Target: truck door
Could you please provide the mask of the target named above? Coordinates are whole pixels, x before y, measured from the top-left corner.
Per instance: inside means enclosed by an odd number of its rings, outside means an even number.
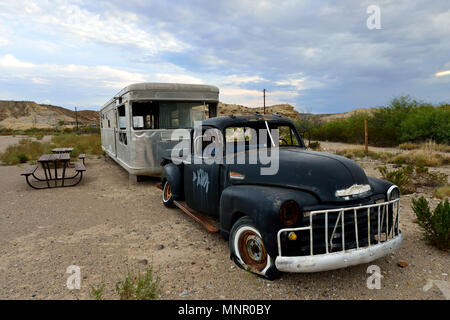
[[[211,145],[211,141],[203,141],[203,137],[206,129],[197,133],[194,131],[193,144],[193,153],[188,164],[184,165],[184,186],[186,203],[191,208],[199,212],[215,217],[219,217],[220,183],[220,173],[222,165],[216,161],[219,158],[215,156],[215,148]],[[219,130],[209,128],[212,130],[217,130],[216,134],[220,134]],[[213,149],[211,153],[211,148]]]

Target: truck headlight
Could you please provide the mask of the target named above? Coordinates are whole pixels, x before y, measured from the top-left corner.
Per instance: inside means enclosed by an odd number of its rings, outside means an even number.
[[[395,185],[393,185],[388,189],[387,194],[387,199],[388,201],[400,198],[400,192],[399,188]]]
[[[280,218],[284,225],[288,226],[292,226],[298,219],[300,211],[300,208],[298,204],[293,200],[289,200],[285,202],[281,205],[280,212]]]

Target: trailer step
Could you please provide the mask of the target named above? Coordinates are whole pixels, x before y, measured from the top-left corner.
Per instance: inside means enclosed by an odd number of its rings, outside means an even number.
[[[207,231],[211,233],[215,233],[219,232],[219,230],[217,222],[208,217],[189,208],[184,201],[180,201],[174,200],[174,204],[180,209],[194,220],[203,226]]]

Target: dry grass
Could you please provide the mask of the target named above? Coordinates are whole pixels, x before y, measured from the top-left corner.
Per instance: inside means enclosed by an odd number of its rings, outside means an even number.
[[[337,154],[351,159],[358,158],[362,158],[366,157],[364,147],[358,147],[354,148],[348,148],[340,150],[336,152]],[[382,152],[378,152],[372,151],[369,149],[368,153],[368,157],[375,159],[386,160],[393,156],[391,155],[393,154]]]
[[[397,147],[403,150],[415,150],[419,149],[424,150],[428,152],[430,151],[433,152],[440,152],[449,153],[450,151],[450,146],[446,144],[440,144],[435,142],[431,140],[428,140],[428,141],[420,143],[404,142]]]
[[[70,156],[75,157],[82,153],[97,155],[101,155],[103,152],[101,148],[101,139],[99,134],[78,135],[71,133],[66,134],[60,134],[53,137],[50,143],[46,142],[33,141],[29,139],[24,139],[20,140],[19,144],[8,146],[4,152],[0,154],[0,160],[7,165],[13,165],[30,161],[37,160],[42,154],[51,153],[51,149],[61,147],[73,147],[74,149]]]
[[[388,162],[399,164],[413,164],[421,166],[433,166],[431,167],[444,165],[450,163],[450,156],[444,153],[431,150],[431,149],[418,149],[405,153],[399,154],[389,159]]]
[[[438,188],[434,191],[435,198],[436,197],[440,199],[450,198],[450,186],[446,186]]]
[[[411,150],[418,149],[421,147],[418,144],[410,142],[406,142],[401,144],[397,147],[403,150]]]

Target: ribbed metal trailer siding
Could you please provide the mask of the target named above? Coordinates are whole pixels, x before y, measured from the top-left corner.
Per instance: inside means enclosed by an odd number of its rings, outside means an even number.
[[[106,103],[100,111],[102,149],[133,176],[159,176],[161,171],[160,163],[163,155],[170,154],[172,149],[179,141],[171,141],[171,135],[175,128],[167,129],[143,129],[137,130],[133,129],[132,112],[132,103],[150,101],[159,102],[200,102],[210,105],[210,116],[216,116],[219,99],[219,90],[216,86],[185,84],[155,83],[138,83],[126,87]],[[117,109],[123,106],[125,110],[126,130],[120,129]],[[126,139],[126,144],[119,140],[119,134],[122,140]],[[160,108],[158,112],[163,113],[164,109]]]

